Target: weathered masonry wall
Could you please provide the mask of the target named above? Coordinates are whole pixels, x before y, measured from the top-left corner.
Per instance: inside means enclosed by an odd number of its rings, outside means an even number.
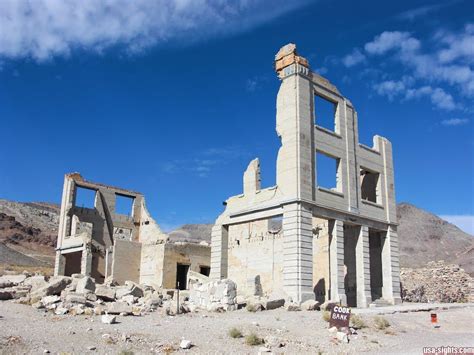
[[[273,290],[281,289],[283,282],[282,274],[283,268],[283,235],[280,229],[272,229],[271,225],[271,220],[262,220],[252,221],[229,226],[228,277],[239,285],[238,293],[256,295],[271,294]]]
[[[276,102],[276,131],[281,140],[276,166],[276,185],[268,188],[260,187],[260,165],[258,159],[253,159],[243,176],[243,194],[231,197],[226,202],[226,209],[216,221],[212,234],[211,273],[212,278],[234,277],[240,291],[253,292],[248,287],[250,279],[259,279],[263,290],[280,288],[296,301],[300,302],[310,298],[329,298],[360,307],[366,307],[377,298],[392,304],[400,302],[397,224],[391,143],[385,138],[375,135],[372,148],[359,143],[358,130],[358,115],[352,103],[339,92],[337,88],[326,79],[311,71],[307,60],[297,54],[295,46],[291,44],[282,48],[275,57],[275,68],[281,83]],[[242,230],[258,228],[259,221],[269,219],[283,215],[281,237],[275,249],[269,249],[269,239],[264,236],[260,240],[248,232],[248,238],[242,237]],[[319,161],[324,156],[335,163],[333,188],[323,187],[318,180]],[[324,100],[334,107],[333,125],[322,127],[319,100]],[[271,278],[270,264],[282,269],[282,278]],[[380,248],[375,252],[373,240],[368,236],[379,235]],[[241,238],[240,244],[236,245],[236,238]],[[259,248],[250,248],[251,242]]]
[[[60,218],[55,270],[55,275],[70,275],[74,273],[80,273],[91,276],[99,283],[110,277],[121,284],[128,280],[162,287],[175,288],[177,281],[177,264],[189,266],[189,269],[198,272],[206,272],[210,267],[210,246],[183,243],[173,244],[168,242],[168,236],[162,232],[147,210],[143,195],[136,192],[84,180],[81,175],[74,173],[65,176]],[[116,200],[122,197],[131,202],[129,214],[121,214],[116,207]],[[87,207],[79,204],[77,198],[79,189],[86,189],[92,197]],[[187,275],[181,275],[184,279]]]

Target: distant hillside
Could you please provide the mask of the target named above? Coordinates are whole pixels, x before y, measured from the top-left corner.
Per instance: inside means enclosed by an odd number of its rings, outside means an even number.
[[[474,275],[474,238],[448,222],[432,214],[407,203],[402,203],[397,206],[397,213],[400,225],[398,229],[400,244],[401,267],[421,268],[429,261],[443,260],[447,263],[453,263],[460,264],[469,274]],[[56,244],[57,231],[59,218],[59,205],[47,203],[22,203],[0,199],[0,264],[15,262],[22,265],[28,265],[36,263],[40,266],[44,261],[51,265],[54,261],[54,248]],[[169,233],[170,241],[175,242],[181,241],[195,243],[205,242],[210,243],[212,224],[186,224]]]
[[[404,267],[416,268],[425,266],[427,262],[443,260],[447,263],[453,263],[458,264],[470,274],[474,276],[474,237],[462,231],[454,225],[442,219],[435,215],[407,203],[402,203],[397,206],[397,213],[399,225],[398,231],[399,237],[401,266]]]

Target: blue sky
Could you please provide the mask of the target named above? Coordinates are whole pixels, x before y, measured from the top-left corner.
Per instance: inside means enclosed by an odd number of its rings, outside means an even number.
[[[296,42],[300,54],[307,57],[313,69],[331,80],[358,110],[360,142],[372,146],[372,135],[380,134],[393,142],[397,200],[409,202],[446,218],[474,234],[474,156],[474,2],[467,0],[438,2],[416,1],[379,2],[371,1],[221,1],[217,0],[175,1],[105,1],[5,0],[0,2],[0,198],[24,201],[60,201],[64,173],[78,171],[87,179],[144,192],[152,215],[166,231],[184,223],[211,223],[222,210],[222,201],[242,191],[242,174],[250,160],[258,156],[261,162],[263,187],[275,183],[275,163],[279,142],[275,132],[275,101],[279,83],[272,68],[273,56],[287,42]]]

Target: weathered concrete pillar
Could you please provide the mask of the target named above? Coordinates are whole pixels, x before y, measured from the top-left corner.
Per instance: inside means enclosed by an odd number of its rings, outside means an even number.
[[[300,203],[295,203],[284,207],[283,220],[283,265],[284,287],[285,292],[296,302],[303,302],[309,299],[314,299],[315,297],[313,290],[313,251],[312,212],[310,208]]]
[[[362,308],[368,307],[371,302],[370,269],[369,237],[369,231],[367,226],[361,226],[359,230],[359,234],[356,246],[356,266],[357,288],[357,307]]]
[[[92,255],[91,246],[85,243],[83,251],[82,249],[81,268],[81,274],[84,275],[90,276],[92,268]]]
[[[65,257],[62,255],[60,250],[57,250],[56,253],[55,259],[54,276],[63,275],[65,274]]]
[[[330,244],[329,248],[330,266],[330,299],[337,301],[345,305],[347,304],[347,300],[345,292],[344,281],[344,235],[343,222],[339,220],[329,221],[329,230]]]
[[[211,265],[210,278],[214,279],[218,279],[227,278],[228,272],[228,227],[226,226],[217,224],[213,226],[211,236]]]
[[[398,234],[395,226],[389,226],[384,238],[382,250],[382,272],[383,282],[382,295],[385,300],[393,304],[401,303],[400,288],[400,278],[399,255]]]

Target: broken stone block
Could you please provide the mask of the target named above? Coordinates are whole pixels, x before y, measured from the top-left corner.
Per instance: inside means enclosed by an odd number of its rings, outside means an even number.
[[[106,314],[107,315],[102,315],[101,318],[102,323],[107,324],[112,324],[116,323],[116,318],[115,316]]]
[[[93,312],[96,315],[102,315],[104,312],[104,307],[103,307],[99,305],[99,306],[94,307]]]
[[[27,276],[23,274],[19,274],[17,275],[4,275],[0,277],[0,283],[4,282],[8,282],[13,284],[14,286],[19,284],[23,282],[27,277]]]
[[[137,298],[130,294],[121,298],[121,301],[128,303],[126,304],[133,305],[135,303]]]
[[[298,305],[294,303],[290,303],[286,308],[287,311],[301,311],[301,307]]]
[[[348,343],[349,343],[349,339],[346,333],[344,332],[339,332],[339,330],[336,334],[337,339],[343,342]]]
[[[115,288],[115,295],[116,299],[120,299],[123,298],[123,297],[131,294],[131,290],[126,286],[119,286]]]
[[[77,283],[76,288],[76,292],[79,293],[85,293],[89,291],[92,292],[94,292],[96,288],[94,280],[92,278],[85,276],[87,277],[82,277]]]
[[[281,298],[279,299],[271,299],[267,300],[264,304],[264,308],[267,310],[271,310],[282,307],[285,305],[285,299]]]
[[[105,301],[114,301],[116,297],[116,291],[113,289],[104,285],[97,285],[95,291],[96,296],[100,299],[104,300]]]
[[[89,301],[93,302],[97,301],[97,297],[95,293],[91,292],[86,292],[84,295],[87,301]]]
[[[193,346],[192,345],[191,341],[183,339],[182,339],[180,343],[180,348],[183,349],[189,349]]]
[[[45,287],[48,283],[43,275],[38,275],[27,278],[23,283],[24,285],[29,286],[31,287],[30,291],[33,292],[40,288]]]
[[[81,304],[73,306],[69,309],[69,313],[72,315],[81,315],[85,313],[85,309],[83,305]]]
[[[6,288],[10,288],[10,287],[14,286],[14,283],[10,281],[6,280],[0,280],[0,289]]]
[[[38,296],[41,298],[45,296],[52,295],[58,295],[71,283],[71,279],[70,277],[62,276],[56,276],[51,279],[46,286],[40,288],[34,292],[31,296]]]
[[[42,302],[37,302],[35,303],[34,303],[31,305],[32,307],[37,309],[41,309],[45,308],[45,307]]]
[[[68,309],[62,306],[58,306],[55,311],[54,313],[57,315],[63,315],[68,313]]]
[[[125,283],[125,287],[126,285],[130,291],[130,294],[134,296],[139,298],[144,296],[144,290],[137,284],[131,281],[126,281]]]
[[[320,302],[311,299],[306,301],[301,304],[301,308],[305,310],[311,311],[320,309]]]
[[[66,303],[72,303],[85,304],[86,302],[86,298],[83,294],[77,293],[73,293],[71,292],[66,295],[65,300]]]
[[[14,290],[8,289],[0,289],[0,300],[9,300],[14,298],[13,291]]]
[[[13,292],[13,295],[14,299],[19,299],[19,298],[28,296],[29,294],[30,287],[29,286],[25,286],[19,285],[21,286],[16,286],[12,288]]]
[[[163,302],[162,300],[162,296],[158,294],[154,293],[144,298],[145,305],[148,307],[152,308],[156,308],[161,306]]]
[[[132,307],[126,303],[124,302],[112,302],[107,305],[107,312],[111,314],[120,314],[124,313],[127,314],[131,314],[132,312]]]
[[[46,296],[42,298],[40,303],[45,306],[48,306],[52,304],[60,302],[61,298],[60,297],[56,295],[51,295],[53,296]]]

